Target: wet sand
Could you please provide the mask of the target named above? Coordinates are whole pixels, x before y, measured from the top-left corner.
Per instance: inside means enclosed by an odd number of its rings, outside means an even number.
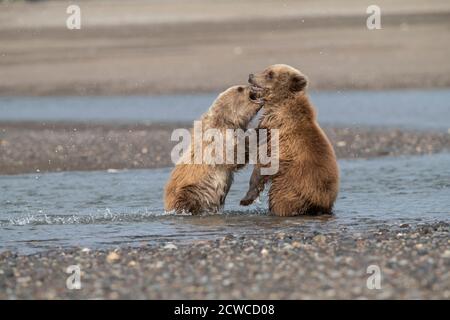
[[[0,174],[13,174],[33,172],[87,170],[154,168],[172,166],[170,152],[177,142],[170,141],[171,132],[177,128],[190,128],[192,124],[158,124],[142,125],[55,123],[43,124],[30,122],[28,123],[0,123]],[[416,155],[450,151],[450,134],[424,131],[405,131],[397,129],[375,128],[339,128],[325,127],[326,132],[333,144],[338,158],[366,158],[382,156]]]
[[[374,89],[450,87],[450,43],[447,36],[450,23],[450,3],[446,1],[377,1],[382,10],[382,29],[371,31],[366,28],[366,9],[371,1],[283,1],[282,5],[274,2],[245,0],[237,2],[196,0],[188,2],[180,1],[84,1],[80,4],[82,12],[82,30],[68,30],[65,25],[67,1],[49,1],[33,3],[0,3],[0,95],[96,95],[212,92],[246,81],[248,74],[275,63],[287,63],[299,68],[310,77],[311,89]]]
[[[343,299],[450,299],[450,259],[449,240],[450,224],[443,222],[415,226],[405,225],[378,226],[367,232],[356,233],[346,229],[328,233],[305,232],[278,233],[236,237],[230,235],[215,241],[199,241],[189,245],[166,243],[155,245],[144,245],[138,249],[124,248],[113,251],[91,251],[87,248],[82,248],[62,251],[58,250],[23,257],[9,252],[0,253],[0,299],[120,299]],[[69,265],[78,265],[81,270],[81,290],[66,289],[66,270]],[[367,286],[367,268],[372,265],[379,266],[381,273],[381,288],[369,290]]]

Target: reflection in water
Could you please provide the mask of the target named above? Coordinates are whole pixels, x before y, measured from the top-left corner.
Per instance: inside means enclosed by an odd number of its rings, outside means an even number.
[[[217,215],[196,216],[167,214],[163,212],[162,193],[170,169],[120,171],[115,173],[105,171],[87,172],[70,172],[0,176],[0,250],[10,249],[27,253],[59,247],[83,246],[92,247],[105,247],[119,245],[131,245],[164,240],[189,242],[201,239],[212,239],[229,234],[236,236],[263,233],[271,233],[293,229],[308,232],[318,231],[336,232],[343,229],[352,230],[366,230],[382,224],[442,220],[449,220],[450,214],[450,154],[440,154],[429,156],[340,161],[342,181],[340,193],[333,216],[283,218],[267,215],[267,200],[264,195],[261,202],[249,208],[237,205],[247,188],[251,167],[238,174],[227,198],[224,213]]]

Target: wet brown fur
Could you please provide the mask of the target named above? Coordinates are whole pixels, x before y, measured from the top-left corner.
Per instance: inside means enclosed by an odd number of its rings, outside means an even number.
[[[260,121],[259,128],[274,129],[279,129],[279,171],[271,176],[261,176],[259,166],[255,166],[250,183],[249,193],[241,202],[244,206],[252,203],[263,189],[266,182],[271,181],[269,193],[269,206],[271,213],[280,216],[291,216],[307,214],[330,214],[337,196],[339,187],[339,174],[335,154],[331,144],[317,122],[315,111],[306,94],[305,89],[307,82],[306,77],[297,70],[287,65],[275,65],[268,68],[263,72],[253,77],[248,81],[264,88],[266,101],[264,107],[264,112]]]
[[[191,150],[184,155],[191,158],[191,164],[177,164],[171,174],[165,188],[164,202],[166,211],[174,211],[177,213],[188,212],[194,214],[199,214],[205,212],[217,212],[222,208],[227,194],[233,181],[233,173],[244,165],[218,164],[194,164],[193,140],[191,141]],[[221,133],[225,136],[226,129],[246,129],[249,123],[262,106],[249,99],[250,90],[249,86],[234,86],[219,95],[210,108],[201,118],[203,132],[210,128],[220,129]],[[208,142],[204,142],[202,146],[204,151]],[[192,139],[194,138],[191,130]]]

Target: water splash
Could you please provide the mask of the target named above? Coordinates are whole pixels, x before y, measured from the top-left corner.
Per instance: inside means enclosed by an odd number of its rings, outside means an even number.
[[[91,172],[67,172],[39,174],[39,180],[35,179],[36,174],[5,176],[0,176],[0,250],[10,249],[25,252],[33,252],[59,246],[107,247],[113,244],[133,245],[164,239],[177,240],[185,242],[197,239],[211,239],[228,234],[239,235],[294,229],[307,231],[316,229],[331,230],[366,230],[380,224],[414,223],[441,220],[448,221],[450,217],[450,154],[440,154],[429,156],[340,161],[342,181],[340,194],[335,208],[335,215],[330,217],[307,217],[281,218],[267,215],[267,195],[262,195],[261,202],[245,208],[239,206],[239,200],[246,192],[251,169],[238,173],[227,198],[224,210],[221,214],[194,216],[188,214],[180,215],[165,212],[162,204],[163,188],[171,169],[137,170],[122,171],[112,174],[105,171]]]

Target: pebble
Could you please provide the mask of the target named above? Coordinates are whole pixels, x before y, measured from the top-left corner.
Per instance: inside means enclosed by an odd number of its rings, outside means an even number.
[[[120,259],[120,255],[117,253],[113,251],[114,252],[110,252],[107,256],[106,259],[108,263],[112,263],[116,262]]]
[[[405,259],[403,259],[399,261],[398,264],[403,267],[412,264],[412,262]]]
[[[119,298],[119,294],[116,292],[111,292],[109,296],[109,299],[114,300]]]
[[[24,285],[29,284],[27,283],[31,281],[31,277],[27,276],[25,277],[18,277],[17,279],[17,283],[21,285]]]
[[[297,241],[293,241],[295,242],[291,242],[293,243],[291,244],[293,248],[300,248],[302,247],[302,243],[301,243]]]
[[[130,267],[134,267],[138,264],[136,262],[132,260],[133,261],[130,261],[127,265]]]
[[[224,240],[226,241],[235,239],[235,236],[231,234],[228,234],[224,236],[223,240]]]
[[[323,244],[326,243],[326,238],[325,236],[320,234],[321,235],[317,235],[313,237],[313,241],[314,241],[319,244]]]
[[[443,258],[450,258],[450,250],[445,250],[443,254],[442,255]]]
[[[279,232],[278,234],[277,232],[277,236],[276,234],[277,239],[281,240],[285,240],[284,239],[286,235],[287,234],[283,232]]]
[[[174,250],[178,249],[178,247],[172,243],[167,243],[163,248],[167,250]]]

